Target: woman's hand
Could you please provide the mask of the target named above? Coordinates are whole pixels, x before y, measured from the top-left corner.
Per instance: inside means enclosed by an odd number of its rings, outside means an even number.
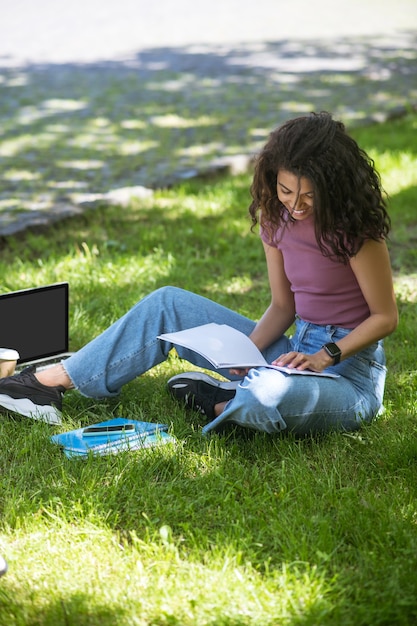
[[[242,378],[246,376],[248,373],[250,369],[251,368],[234,368],[229,370],[231,375],[241,376]]]
[[[279,357],[272,362],[272,365],[283,367],[287,367],[293,369],[304,370],[308,369],[316,372],[320,372],[333,364],[333,359],[329,356],[325,350],[322,349],[314,354],[307,354],[294,351],[280,355]],[[243,377],[246,376],[251,368],[234,368],[229,370],[231,374]]]
[[[300,352],[293,351],[288,353],[283,354],[273,361],[272,364],[277,366],[300,370],[304,370],[308,369],[316,372],[320,372],[333,364],[333,359],[323,349],[313,354],[307,354]]]

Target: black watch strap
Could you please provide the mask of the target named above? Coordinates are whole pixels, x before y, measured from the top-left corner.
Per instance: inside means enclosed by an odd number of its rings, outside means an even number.
[[[339,363],[340,362],[341,354],[342,354],[340,348],[336,345],[338,344],[330,342],[323,345],[322,348],[326,351],[329,356],[333,358],[334,362],[335,365]]]

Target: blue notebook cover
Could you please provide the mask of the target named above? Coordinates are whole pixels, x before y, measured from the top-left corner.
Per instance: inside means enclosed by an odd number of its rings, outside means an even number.
[[[93,426],[111,426],[116,425],[131,424],[135,426],[135,430],[129,434],[113,435],[102,434],[87,437],[83,435],[84,428],[81,428],[55,435],[51,437],[52,442],[62,447],[67,457],[84,457],[91,453],[101,455],[114,454],[123,451],[134,450],[151,447],[163,443],[168,443],[176,440],[167,433],[168,425],[156,423],[125,419],[120,417],[95,424]]]

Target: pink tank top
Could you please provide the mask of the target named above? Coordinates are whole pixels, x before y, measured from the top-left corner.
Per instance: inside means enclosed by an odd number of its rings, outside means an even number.
[[[316,241],[313,216],[301,221],[290,222],[285,226],[281,227],[270,241],[266,232],[261,230],[261,236],[264,242],[279,249],[283,255],[285,271],[294,293],[296,312],[304,320],[320,325],[333,325],[353,329],[369,316],[370,312],[354,274],[349,264],[344,264],[323,255]]]

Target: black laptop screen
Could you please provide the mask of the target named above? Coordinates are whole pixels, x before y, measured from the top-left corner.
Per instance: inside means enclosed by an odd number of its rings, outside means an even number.
[[[68,351],[68,283],[60,283],[54,285],[8,293],[0,295],[0,347],[18,350],[20,357],[19,362],[22,363],[51,356]]]

